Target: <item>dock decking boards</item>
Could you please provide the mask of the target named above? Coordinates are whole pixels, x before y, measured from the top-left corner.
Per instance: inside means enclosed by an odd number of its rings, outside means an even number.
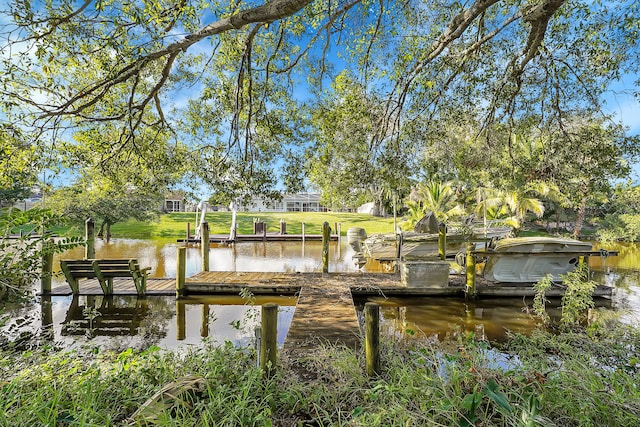
[[[237,294],[245,288],[256,294],[292,295],[298,293],[302,287],[319,285],[325,288],[332,287],[336,283],[351,289],[354,294],[362,295],[425,296],[464,296],[465,284],[463,275],[450,275],[448,286],[437,288],[407,287],[401,284],[398,275],[386,273],[334,273],[324,274],[320,273],[268,272],[202,272],[186,279],[185,288],[186,294]],[[479,277],[476,284],[477,296],[496,296],[511,297],[534,296],[535,292],[531,284],[521,283],[491,283]],[[175,278],[148,278],[147,283],[147,295],[175,295]],[[135,287],[132,279],[128,278],[114,279],[114,295],[135,295]],[[102,295],[103,293],[96,279],[80,279],[80,295]],[[52,289],[50,295],[71,295],[71,288],[65,283]],[[597,297],[610,297],[614,290],[607,286],[598,286],[593,295]],[[561,297],[565,290],[563,287],[553,287],[545,294],[550,297]]]
[[[285,341],[283,350],[292,358],[298,358],[314,350],[318,344],[318,339],[328,343],[340,345],[356,350],[359,346],[361,333],[349,286],[337,283],[325,287],[326,283],[305,286],[301,289],[295,311]]]
[[[176,280],[167,278],[147,278],[146,295],[159,296],[175,296]],[[137,295],[137,291],[134,282],[132,278],[115,278],[113,281],[113,295]],[[79,295],[105,295],[97,279],[79,279]],[[54,287],[48,295],[55,296],[64,296],[73,295],[70,286],[65,282],[64,284]]]

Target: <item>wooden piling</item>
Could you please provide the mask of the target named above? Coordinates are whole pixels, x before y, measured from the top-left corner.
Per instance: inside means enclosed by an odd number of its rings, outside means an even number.
[[[183,296],[186,277],[186,247],[177,247],[177,256],[176,279],[176,293],[177,297]]]
[[[85,221],[85,238],[86,242],[85,251],[85,259],[95,259],[95,222],[90,218]]]
[[[286,223],[284,219],[281,219],[280,222],[280,233],[281,235],[285,235],[286,233]]]
[[[438,227],[439,234],[438,245],[438,250],[439,256],[442,261],[446,261],[446,238],[447,228],[445,224],[446,223],[440,223]]]
[[[190,223],[188,222],[187,221],[186,228],[186,242],[188,243],[191,237]]]
[[[41,280],[41,294],[48,294],[51,292],[52,284],[53,256],[53,252],[52,247],[54,243],[53,239],[49,239],[43,243],[42,267]]]
[[[323,273],[328,273],[329,267],[329,245],[330,235],[331,229],[328,222],[325,221],[323,224],[322,237],[322,269]]]
[[[402,255],[403,237],[403,233],[401,232],[396,235],[397,240],[396,245],[396,264],[399,264],[400,261],[402,261]]]
[[[270,377],[275,371],[277,363],[277,323],[278,305],[274,303],[267,303],[262,306],[261,332],[260,363],[261,368],[267,377]]]
[[[367,375],[371,377],[379,375],[381,371],[380,368],[380,342],[379,319],[379,304],[369,302],[365,304],[365,344],[366,366]]]
[[[210,248],[209,229],[208,222],[202,222],[200,228],[201,244],[202,266],[202,271],[209,271],[210,267]]]
[[[466,252],[466,290],[465,290],[467,298],[471,298],[475,297],[476,291],[476,261],[473,252],[476,246],[472,243],[467,243]]]

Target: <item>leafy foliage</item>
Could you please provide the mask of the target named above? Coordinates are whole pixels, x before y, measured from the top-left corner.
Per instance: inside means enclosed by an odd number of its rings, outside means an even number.
[[[412,158],[404,156],[411,148],[409,141],[399,139],[389,134],[379,139],[380,132],[384,134],[382,102],[376,94],[360,83],[349,72],[343,72],[334,79],[331,92],[326,93],[319,102],[311,107],[311,137],[314,143],[308,150],[308,166],[310,173],[309,178],[312,184],[321,190],[325,204],[330,206],[354,208],[369,201],[373,201],[377,208],[377,213],[382,213],[384,202],[391,199],[392,191],[406,189],[413,164]]]
[[[0,128],[0,208],[4,205],[10,205],[17,201],[28,197],[31,191],[31,186],[37,182],[35,175],[37,171],[37,158],[34,147],[27,143],[11,128]]]
[[[20,297],[32,291],[34,282],[42,276],[42,257],[54,253],[59,253],[79,245],[82,240],[75,238],[52,241],[48,235],[42,232],[59,220],[50,211],[35,208],[25,212],[15,209],[6,209],[0,210],[0,300]]]
[[[546,298],[546,292],[550,289],[553,284],[553,280],[552,275],[548,274],[533,285],[535,292],[533,304],[533,312],[544,324],[548,324],[550,320],[550,317],[546,311],[546,304],[548,301]]]
[[[589,309],[594,308],[593,293],[598,284],[589,278],[589,271],[588,266],[585,262],[575,270],[567,273],[561,276],[563,283],[566,287],[565,293],[562,298],[562,314],[561,321],[563,325],[570,326],[578,324],[584,320]]]
[[[347,199],[356,199],[369,190],[378,204],[396,190],[406,194],[411,186],[404,179],[425,179],[412,164],[424,154],[428,180],[462,180],[472,186],[517,187],[533,178],[557,185],[577,208],[609,179],[626,172],[621,156],[634,152],[634,145],[601,111],[603,93],[623,74],[638,71],[638,17],[633,12],[637,0],[618,0],[604,4],[545,0],[541,2],[480,0],[468,3],[450,1],[410,2],[275,0],[271,2],[138,2],[133,4],[110,1],[76,3],[68,0],[53,3],[13,0],[4,8],[3,45],[2,105],[6,121],[23,128],[33,140],[42,140],[63,129],[90,129],[108,124],[118,131],[113,144],[124,153],[137,153],[150,133],[167,131],[175,141],[191,146],[194,174],[233,199],[254,191],[270,195],[278,183],[301,189],[307,175],[301,172],[289,181],[275,176],[295,170],[308,147],[314,161],[325,160],[337,171],[345,166],[325,152],[329,143],[345,146],[339,152],[363,181]],[[341,121],[355,140],[330,141]],[[338,107],[335,124],[324,107]],[[329,182],[316,184],[327,191],[333,187]],[[314,105],[309,115],[300,105]],[[589,181],[597,170],[601,179]]]

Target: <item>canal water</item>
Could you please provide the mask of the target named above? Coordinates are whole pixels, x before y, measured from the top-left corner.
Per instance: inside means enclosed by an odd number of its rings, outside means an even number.
[[[0,313],[0,345],[23,348],[36,344],[48,343],[65,348],[88,346],[118,351],[128,348],[145,348],[151,345],[172,349],[184,349],[206,341],[221,344],[228,340],[242,347],[252,344],[260,318],[260,305],[275,301],[280,307],[278,317],[278,343],[282,345],[293,316],[296,296],[255,297],[243,296],[194,297],[178,301],[173,297],[149,296],[145,298],[117,296],[107,297],[68,296],[38,297],[27,303],[5,305]],[[382,328],[386,334],[400,338],[425,337],[436,340],[444,340],[473,332],[477,337],[490,340],[503,340],[509,332],[528,333],[537,326],[530,313],[531,300],[519,298],[482,299],[471,303],[457,298],[389,298],[381,297],[355,300],[359,315],[366,300],[381,304]],[[313,272],[321,270],[321,242],[248,242],[231,245],[212,245],[210,255],[210,270],[217,271]],[[617,310],[623,322],[640,324],[640,244],[615,244],[596,248],[620,251],[619,257],[591,257],[590,263],[595,279],[618,289],[613,299],[597,301],[599,308],[593,311],[592,316],[599,310]],[[177,244],[173,239],[113,239],[96,241],[97,258],[138,258],[142,267],[151,267],[150,277],[175,277]],[[330,249],[330,272],[357,271],[353,250],[345,243],[332,242]],[[54,259],[54,286],[64,286],[65,282],[59,271],[59,259],[77,259],[83,257],[83,248],[77,248]],[[187,250],[187,276],[199,273],[201,264],[200,248],[192,247]],[[369,260],[362,270],[372,272],[385,272],[385,266]],[[556,318],[560,317],[559,301],[551,301],[548,314]]]

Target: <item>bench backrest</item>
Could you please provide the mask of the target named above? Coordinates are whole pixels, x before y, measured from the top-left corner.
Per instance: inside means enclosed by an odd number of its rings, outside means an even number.
[[[65,265],[69,272],[73,273],[77,272],[79,273],[94,270],[94,263],[97,263],[100,269],[105,272],[112,271],[138,270],[140,269],[138,261],[134,259],[88,259],[84,260],[61,260],[61,265]]]

